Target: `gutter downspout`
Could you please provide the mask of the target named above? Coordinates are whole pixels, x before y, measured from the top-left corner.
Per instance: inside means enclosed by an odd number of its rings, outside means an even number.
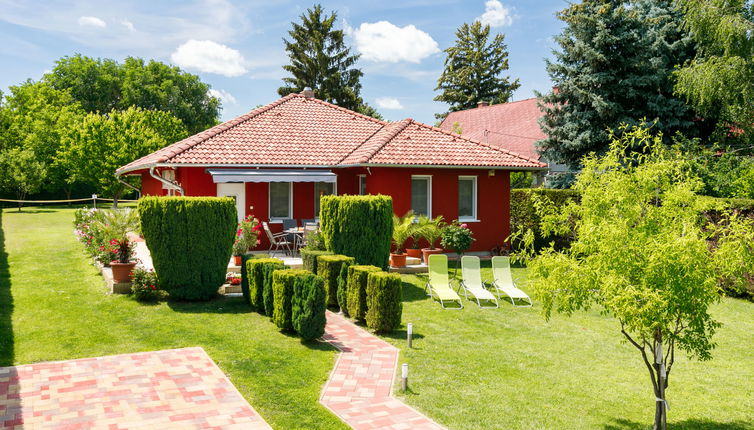
[[[119,182],[129,188],[137,192],[137,198],[138,200],[141,196],[141,190],[131,184],[123,180],[119,174],[117,177],[118,182]]]
[[[149,172],[150,176],[156,179],[163,184],[167,186],[170,188],[178,190],[181,194],[183,196],[185,196],[185,192],[183,188],[179,185],[176,184],[169,181],[168,181],[155,173],[155,168],[154,166],[149,169]]]

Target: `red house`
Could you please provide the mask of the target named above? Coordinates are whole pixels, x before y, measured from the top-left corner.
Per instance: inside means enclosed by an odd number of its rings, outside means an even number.
[[[318,216],[319,195],[328,194],[380,194],[392,196],[395,213],[401,215],[410,210],[433,217],[441,215],[447,220],[458,219],[468,224],[476,237],[472,251],[487,251],[503,243],[509,233],[509,172],[516,170],[545,170],[547,165],[508,150],[467,138],[408,119],[395,122],[380,121],[303,94],[291,94],[272,103],[161,149],[119,168],[115,175],[141,175],[143,195],[232,196],[236,199],[239,218],[251,214],[263,221],[269,221],[273,230],[279,230],[282,219],[312,219]]]

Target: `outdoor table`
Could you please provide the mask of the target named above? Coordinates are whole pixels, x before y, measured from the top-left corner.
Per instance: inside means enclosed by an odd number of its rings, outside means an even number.
[[[284,232],[290,234],[294,235],[293,252],[297,252],[304,239],[304,235],[305,231],[303,227],[296,227],[294,228],[285,229]]]

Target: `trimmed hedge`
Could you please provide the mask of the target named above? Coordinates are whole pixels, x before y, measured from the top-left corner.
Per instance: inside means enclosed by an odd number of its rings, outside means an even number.
[[[580,201],[580,196],[577,191],[569,189],[549,189],[537,188],[535,189],[515,189],[511,190],[510,199],[510,216],[511,232],[524,232],[530,229],[535,233],[535,249],[540,249],[543,247],[548,246],[550,242],[555,242],[556,247],[560,248],[569,246],[571,238],[567,236],[549,237],[543,239],[540,228],[541,220],[534,206],[536,199],[548,199],[558,208],[566,205],[571,201]],[[513,249],[517,249],[518,244],[514,240],[512,244]]]
[[[341,271],[341,265],[351,266],[354,262],[354,258],[343,255],[322,255],[317,258],[317,274],[324,279],[327,302],[327,306],[338,306],[338,301],[337,297],[338,291],[338,282]]]
[[[346,317],[350,316],[348,311],[347,302],[347,287],[348,269],[350,266],[350,264],[342,264],[340,270],[337,280],[337,299],[338,305],[341,311]]]
[[[354,196],[350,195],[336,196],[321,196],[320,209],[321,232],[327,249],[337,254],[346,255],[354,257],[357,264],[364,265],[373,265],[386,270],[390,251],[393,229],[393,206],[391,197],[382,195]]]
[[[270,258],[269,254],[244,254],[240,257],[242,258],[241,271],[241,277],[242,281],[241,285],[243,297],[247,303],[250,303],[249,288],[248,276],[246,268],[248,259],[253,259]]]
[[[248,275],[249,283],[249,291],[250,303],[255,309],[261,313],[271,316],[273,307],[272,298],[272,275],[273,271],[287,268],[280,259],[273,258],[263,258],[259,259],[248,259],[246,263],[246,271]],[[269,294],[269,313],[267,313],[268,306],[267,299]]]
[[[348,267],[347,288],[347,301],[348,314],[353,318],[357,320],[365,320],[367,309],[367,298],[366,293],[368,276],[370,272],[378,272],[382,270],[379,267],[366,265],[352,265]]]
[[[310,250],[305,248],[301,248],[300,252],[304,269],[309,271],[313,273],[313,274],[317,274],[317,258],[322,255],[333,255],[333,253],[329,251],[315,250]]]
[[[368,275],[366,297],[367,295],[367,308],[366,319],[367,327],[377,332],[385,333],[390,332],[401,325],[402,307],[401,297],[402,283],[400,275],[394,273],[380,272],[370,272]]]
[[[272,274],[273,309],[272,314],[272,320],[276,326],[283,330],[293,331],[292,314],[292,303],[294,284],[297,277],[311,274],[308,271],[299,269],[289,269],[285,270],[275,270]]]
[[[324,333],[326,321],[326,296],[324,284],[324,280],[320,277],[311,273],[297,275],[294,282],[291,314],[294,330],[305,340],[309,340],[321,337]]]
[[[216,295],[218,288],[224,283],[237,223],[237,214],[234,199],[225,197],[142,197],[137,206],[141,221],[141,229],[163,288],[174,298],[186,300],[206,300]]]

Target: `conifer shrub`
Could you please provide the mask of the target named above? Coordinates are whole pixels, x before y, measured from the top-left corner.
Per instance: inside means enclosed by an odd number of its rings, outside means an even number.
[[[337,299],[338,305],[340,309],[344,316],[349,317],[349,314],[347,304],[347,285],[348,269],[350,265],[343,264],[341,266],[337,281]]]
[[[341,271],[341,266],[345,265],[349,266],[354,263],[354,258],[343,255],[322,255],[317,258],[317,274],[324,279],[327,302],[327,306],[338,306],[338,282]]]
[[[299,269],[288,269],[286,270],[275,270],[272,274],[272,282],[273,301],[272,322],[282,330],[293,331],[292,314],[292,301],[295,281],[297,277],[310,274],[308,271]]]
[[[347,286],[347,301],[348,314],[354,319],[362,321],[365,319],[367,310],[367,298],[366,294],[368,275],[372,272],[378,272],[382,270],[379,267],[367,265],[352,265],[348,267]]]
[[[304,269],[309,271],[314,274],[318,274],[317,263],[317,258],[322,255],[333,255],[333,253],[329,251],[319,250],[314,250],[305,248],[301,248],[300,253]]]
[[[242,293],[244,298],[247,303],[250,303],[249,288],[248,276],[246,268],[247,266],[247,260],[252,259],[271,258],[268,254],[242,254],[241,275],[242,284],[241,282]]]
[[[324,333],[326,321],[326,296],[324,284],[324,280],[320,277],[310,273],[297,275],[294,281],[294,285],[291,314],[293,326],[296,332],[305,340],[311,340],[321,337]]]
[[[402,308],[401,296],[402,282],[400,276],[394,273],[380,272],[370,272],[368,275],[366,297],[367,295],[367,308],[366,319],[367,327],[376,332],[381,333],[387,333],[400,326],[401,322]]]
[[[246,271],[248,278],[250,305],[261,313],[271,316],[273,307],[272,298],[272,272],[276,270],[281,270],[286,268],[282,260],[274,258],[263,258],[259,259],[248,259],[246,263]],[[269,306],[269,313],[266,312]]]

